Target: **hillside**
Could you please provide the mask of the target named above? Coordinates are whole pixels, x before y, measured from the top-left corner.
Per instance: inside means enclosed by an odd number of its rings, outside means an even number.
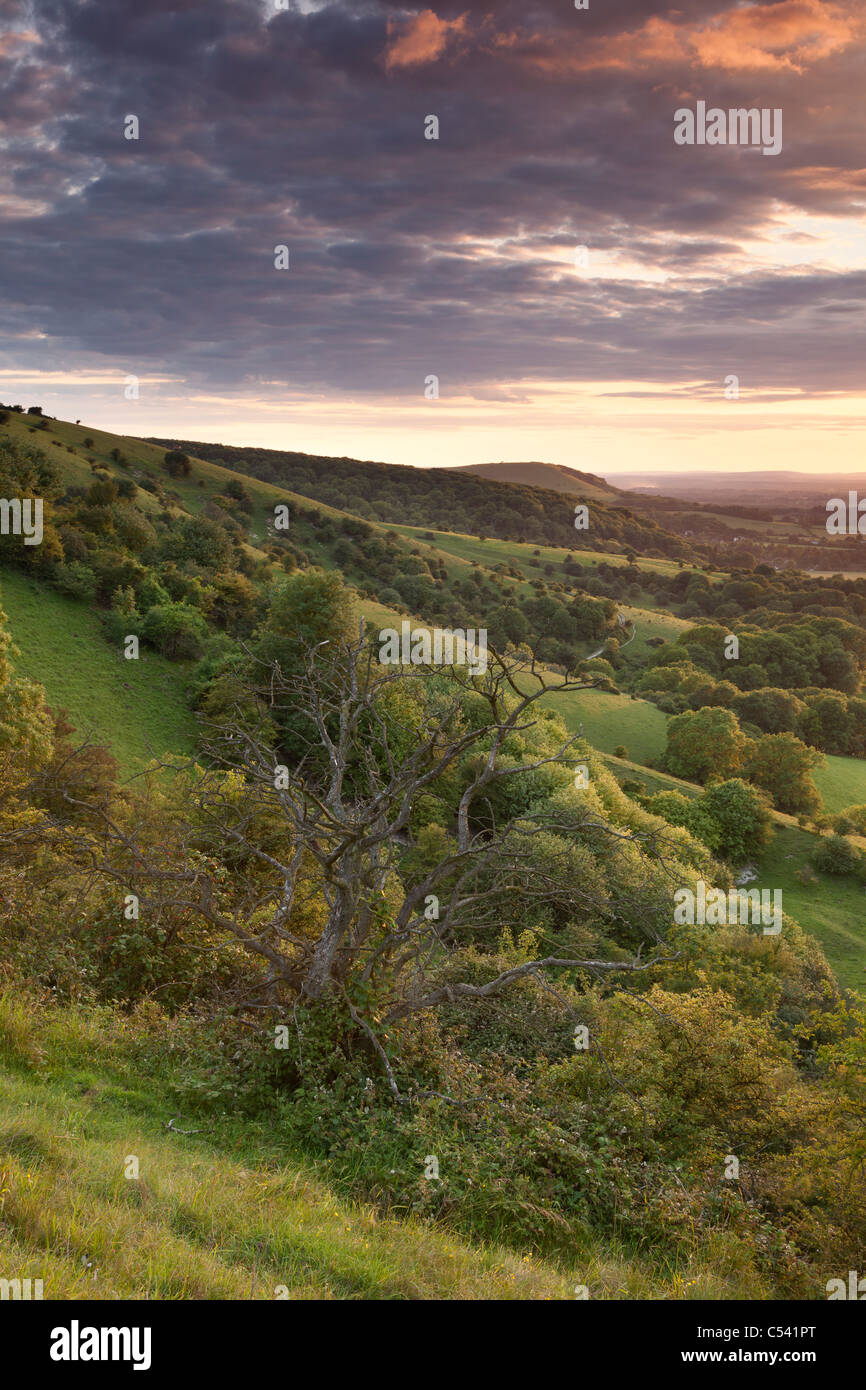
[[[4,878],[0,909],[0,1155],[6,1194],[0,1251],[22,1276],[42,1278],[64,1298],[269,1298],[562,1298],[584,1284],[593,1298],[814,1298],[860,1240],[860,1206],[838,1187],[838,1170],[855,1173],[862,1130],[856,1066],[861,1040],[863,846],[860,821],[825,815],[810,776],[829,746],[827,796],[847,812],[866,758],[866,595],[857,583],[678,557],[624,510],[593,501],[594,536],[573,531],[568,494],[441,469],[430,477],[347,460],[317,472],[302,455],[257,460],[267,478],[188,451],[2,408],[0,491],[46,500],[42,544],[0,536],[0,841]],[[719,929],[673,915],[677,896],[698,883],[727,886],[746,861],[785,902],[783,932],[734,919]],[[485,671],[384,657],[377,628],[406,620],[422,640],[436,627],[484,629],[492,643]],[[748,1200],[722,1183],[720,1165],[730,1151],[747,1164]],[[517,532],[521,508],[544,535],[490,534],[501,505],[501,530]],[[376,505],[341,488],[340,477],[366,489]],[[138,776],[153,755],[165,761],[158,776]]]
[[[579,500],[599,500],[614,503],[625,501],[622,490],[597,475],[581,471],[570,467],[539,462],[500,462],[474,465],[460,465],[456,471],[469,472],[489,480],[515,483],[520,485],[567,493]]]
[[[145,1042],[109,1012],[87,1018],[70,1009],[52,1015],[37,1008],[41,1030],[33,1032],[34,1002],[0,994],[0,1169],[3,1175],[3,1224],[0,1230],[0,1264],[20,1278],[43,1279],[45,1299],[549,1299],[569,1298],[577,1276],[491,1246],[471,1246],[412,1219],[389,1219],[337,1197],[310,1165],[282,1153],[257,1129],[224,1119],[218,1126],[176,1125],[198,1131],[192,1136],[166,1132],[177,1111],[163,1092],[171,1083],[170,1071],[156,1080],[123,1061],[123,1049]],[[639,1269],[606,1270],[595,1286],[596,1297],[626,1278],[636,1294],[645,1284]],[[138,1176],[128,1178],[129,1154],[138,1161]]]
[[[151,759],[169,753],[192,753],[196,740],[196,725],[186,695],[190,664],[173,662],[153,651],[144,651],[131,680],[129,664],[105,642],[97,615],[85,604],[11,570],[0,570],[0,609],[5,610],[18,651],[14,663],[18,673],[44,685],[48,699],[55,708],[65,708],[79,735],[108,746],[126,773],[132,773]]]
[[[563,490],[479,477],[458,467],[425,469],[344,458],[314,456],[288,451],[211,444],[199,441],[159,439],[149,441],[284,487],[369,520],[473,532],[479,535],[568,546],[574,537],[593,550],[634,548],[652,554],[691,557],[692,546],[654,522],[618,505],[620,498],[597,479],[587,528],[576,532],[573,499]]]

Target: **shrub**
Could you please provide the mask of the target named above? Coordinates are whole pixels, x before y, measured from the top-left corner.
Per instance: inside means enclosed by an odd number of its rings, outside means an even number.
[[[822,841],[812,860],[813,864],[819,871],[832,875],[846,875],[856,872],[861,862],[862,857],[856,848],[842,836],[834,834]]]
[[[164,457],[164,468],[172,477],[187,476],[191,473],[191,464],[187,455],[178,450],[169,450]]]
[[[66,564],[58,566],[55,576],[56,587],[62,592],[75,598],[90,602],[95,598],[97,587],[97,580],[93,570],[86,565],[77,560],[73,560]]]
[[[186,603],[158,604],[150,608],[142,622],[140,637],[172,660],[200,658],[205,650],[209,633],[206,623],[201,614]]]

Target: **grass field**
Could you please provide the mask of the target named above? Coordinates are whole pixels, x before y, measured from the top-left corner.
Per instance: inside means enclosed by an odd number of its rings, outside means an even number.
[[[623,555],[591,550],[581,550],[576,545],[573,551],[562,547],[545,546],[491,538],[480,538],[466,534],[396,524],[390,529],[422,543],[428,532],[435,536],[435,541],[428,543],[447,553],[468,561],[474,560],[491,568],[498,563],[519,565],[531,578],[543,572],[530,563],[538,559],[542,564],[550,562],[560,568],[565,558],[570,555],[583,566],[591,566],[603,561],[620,568],[628,563]],[[641,569],[674,576],[680,570],[677,561],[638,557],[636,564]],[[536,549],[540,555],[533,555]]]
[[[595,690],[558,695],[555,691],[544,697],[544,702],[561,714],[570,733],[576,734],[583,724],[583,734],[591,745],[605,753],[612,753],[615,747],[622,745],[626,747],[629,759],[639,763],[651,760],[660,754],[665,745],[666,716],[649,702]]]
[[[652,650],[648,645],[649,639],[658,637],[668,642],[675,641],[681,632],[695,625],[693,621],[684,620],[664,611],[656,611],[619,602],[618,611],[635,624],[635,638],[622,650],[623,659],[630,665],[644,666]]]
[[[168,753],[184,753],[193,750],[196,725],[184,698],[188,664],[172,662],[143,647],[138,661],[127,660],[104,640],[98,616],[83,603],[31,580],[17,571],[0,571],[0,604],[6,611],[12,637],[20,652],[14,659],[15,671],[44,685],[50,704],[67,709],[79,735],[92,734],[98,742],[109,746],[127,774],[137,770],[152,757]]]
[[[823,799],[826,810],[833,815],[852,805],[866,804],[866,760],[825,754],[825,763],[813,772],[815,783]]]
[[[760,878],[747,886],[782,890],[783,910],[819,940],[840,982],[862,994],[866,994],[866,889],[852,878],[818,874],[818,884],[804,887],[794,875],[813,857],[818,842],[814,835],[793,827],[777,825],[775,838],[755,862]]]
[[[0,1000],[0,1184],[3,1195],[0,1266],[6,1278],[42,1278],[45,1298],[291,1299],[565,1299],[586,1274],[563,1272],[493,1247],[471,1246],[413,1220],[389,1220],[336,1198],[310,1168],[279,1153],[251,1123],[219,1126],[223,1134],[190,1137],[165,1131],[173,1111],[129,1070],[97,1058],[118,1025],[104,1029],[68,1010],[38,1031],[24,1002],[6,994]],[[138,1160],[138,1179],[125,1177],[130,1155]]]

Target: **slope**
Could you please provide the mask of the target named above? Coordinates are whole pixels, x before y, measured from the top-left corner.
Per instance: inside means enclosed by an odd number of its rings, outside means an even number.
[[[520,1299],[568,1298],[579,1277],[492,1247],[471,1246],[412,1219],[391,1220],[337,1198],[311,1168],[274,1151],[254,1125],[226,1121],[216,1134],[199,1132],[193,1137],[166,1131],[173,1114],[162,1087],[141,1080],[127,1057],[131,1044],[129,1024],[105,1011],[88,1015],[72,1008],[36,1014],[32,1001],[6,993],[0,997],[0,1171],[4,1201],[0,1241],[0,1264],[6,1277],[43,1279],[45,1299]],[[138,1177],[128,1177],[131,1156],[138,1161]]]
[[[625,500],[621,490],[597,475],[580,471],[566,466],[533,461],[529,462],[502,462],[459,466],[456,471],[467,472],[496,481],[508,482],[555,491],[567,493],[581,500],[601,500],[613,503]]]

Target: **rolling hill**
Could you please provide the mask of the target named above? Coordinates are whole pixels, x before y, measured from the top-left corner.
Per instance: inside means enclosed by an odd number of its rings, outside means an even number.
[[[103,611],[64,594],[19,570],[1,569],[0,595],[18,651],[16,670],[43,683],[53,706],[66,708],[77,729],[112,748],[126,775],[136,772],[151,756],[194,749],[197,724],[187,696],[192,666],[145,649],[134,678],[102,633]],[[305,490],[293,491],[271,478],[259,478],[215,459],[192,454],[190,476],[165,477],[164,445],[50,418],[44,426],[29,416],[12,413],[4,428],[11,438],[43,446],[69,488],[85,489],[96,475],[138,480],[137,504],[148,516],[204,515],[230,484],[242,483],[250,498],[249,527],[242,549],[253,567],[268,567],[270,541],[267,521],[277,500],[302,513],[315,489],[298,474],[290,475]],[[515,595],[533,596],[540,581],[559,588],[566,559],[578,572],[596,573],[600,562],[615,573],[629,563],[624,555],[575,545],[542,544],[467,533],[464,525],[433,530],[425,515],[424,526],[366,518],[366,528],[403,556],[420,557],[457,587],[478,583],[503,586]],[[546,697],[574,734],[582,725],[585,738],[628,778],[637,766],[656,762],[664,748],[666,717],[651,702],[594,690],[583,695]],[[842,921],[850,893],[833,908],[832,893],[790,889],[805,901],[798,903],[804,925],[814,928],[846,982],[860,985],[849,930]],[[555,470],[557,491],[525,487],[526,476],[552,479],[551,466],[514,464],[469,471],[480,495],[525,494],[533,498],[560,497],[574,479],[604,486],[603,480],[568,469]],[[663,609],[646,607],[644,599],[617,603],[617,609],[634,624],[634,639],[623,651],[626,672],[646,662],[653,642],[671,642],[689,623]],[[829,811],[866,800],[866,761],[828,757],[815,778]],[[346,571],[349,581],[360,587],[359,609],[372,624],[398,624],[404,616],[424,620],[412,604],[393,594],[384,603],[360,573]],[[639,554],[630,570],[673,583],[683,567],[676,559]],[[310,562],[332,569],[341,563],[315,527],[303,536]],[[321,497],[316,500],[317,514],[338,526],[353,514]],[[398,469],[402,486],[425,483],[424,470]],[[526,470],[519,479],[488,478],[489,470]],[[435,470],[444,476],[468,481],[466,470]],[[613,749],[624,744],[630,763],[611,759]],[[388,465],[342,463],[382,472]],[[242,464],[243,450],[220,451]],[[305,455],[279,454],[278,462],[289,458],[309,463]],[[427,493],[419,493],[415,503],[427,506]],[[663,773],[646,774],[666,784]]]
[[[456,471],[472,473],[489,480],[514,483],[524,486],[543,488],[547,490],[567,493],[583,500],[600,500],[616,504],[625,500],[622,490],[597,475],[580,471],[566,466],[539,462],[499,462],[474,465],[461,465]]]

